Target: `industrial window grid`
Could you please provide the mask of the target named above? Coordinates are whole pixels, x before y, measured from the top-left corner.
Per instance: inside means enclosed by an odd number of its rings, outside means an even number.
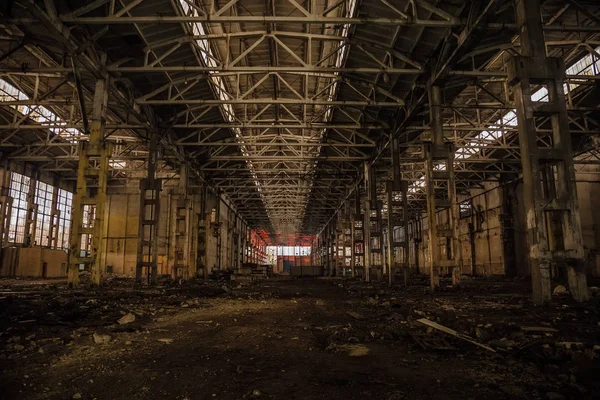
[[[35,202],[38,206],[36,220],[35,245],[48,246],[51,244],[50,237],[51,234],[50,229],[52,214],[52,201],[55,187],[42,182],[38,182],[35,198]]]
[[[459,205],[459,215],[460,219],[468,218],[472,216],[473,214],[473,205],[471,200],[465,200],[467,201],[460,202]]]
[[[63,189],[58,189],[57,202],[56,206],[59,212],[58,225],[58,235],[55,247],[50,239],[50,224],[52,216],[52,198],[57,187],[38,181],[34,200],[37,205],[36,230],[34,234],[34,244],[47,247],[54,247],[58,249],[68,249],[71,224],[71,213],[73,194]],[[36,181],[20,173],[12,172],[9,193],[12,199],[12,207],[8,239],[9,243],[23,244],[25,233],[25,224],[28,206],[28,194],[31,184]]]
[[[57,246],[58,248],[67,249],[69,248],[69,239],[72,216],[72,206],[73,194],[60,188],[58,191],[57,203],[57,207],[59,211],[58,226],[58,235]]]
[[[8,241],[11,243],[23,243],[25,234],[25,226],[28,204],[27,200],[31,179],[24,175],[13,172],[11,175],[10,188],[9,193],[12,199],[12,207],[9,228]]]

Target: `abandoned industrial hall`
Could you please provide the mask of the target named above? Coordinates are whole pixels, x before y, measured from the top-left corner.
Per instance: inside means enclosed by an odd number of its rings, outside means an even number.
[[[1,0],[0,5],[0,399],[331,400],[591,400],[600,398],[600,1],[589,0]]]

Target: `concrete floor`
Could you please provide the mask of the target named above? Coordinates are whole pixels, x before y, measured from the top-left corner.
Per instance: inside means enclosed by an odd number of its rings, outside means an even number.
[[[530,305],[526,282],[483,280],[468,282],[460,292],[447,291],[433,295],[424,294],[426,282],[417,281],[409,288],[390,289],[384,284],[368,284],[354,280],[277,278],[242,287],[220,282],[199,282],[181,287],[166,285],[139,291],[131,290],[127,281],[115,281],[96,291],[65,292],[60,281],[48,286],[2,284],[2,343],[0,385],[3,399],[204,399],[478,399],[553,398],[591,399],[600,394],[598,350],[591,347],[600,335],[598,302],[579,307],[560,297],[551,308],[539,309]],[[495,354],[444,334],[430,333],[454,349],[438,350],[419,346],[412,335],[428,334],[426,328],[415,320],[424,317],[446,324],[498,349]],[[519,328],[530,324],[556,328],[558,333],[525,332]],[[115,321],[130,311],[137,319],[123,326]],[[563,349],[562,341],[582,342],[581,349]],[[64,314],[47,316],[53,301]],[[94,332],[98,342],[110,335],[109,343],[95,343]]]

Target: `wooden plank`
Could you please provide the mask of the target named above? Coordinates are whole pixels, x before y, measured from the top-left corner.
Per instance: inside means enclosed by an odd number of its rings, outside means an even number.
[[[497,352],[493,348],[475,341],[470,337],[466,335],[460,333],[452,329],[432,321],[425,318],[421,318],[416,321],[425,325],[456,337],[460,339],[471,343],[477,346],[485,349],[492,352]]]

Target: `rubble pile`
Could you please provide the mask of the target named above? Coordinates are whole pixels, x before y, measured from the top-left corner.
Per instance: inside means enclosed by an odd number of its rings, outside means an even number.
[[[384,282],[367,283],[352,279],[330,281],[358,299],[347,306],[347,323],[314,328],[313,333],[317,344],[323,349],[334,351],[345,344],[378,344],[405,347],[409,353],[422,353],[436,357],[461,357],[485,364],[485,360],[500,365],[505,364],[522,367],[533,376],[540,375],[550,394],[548,398],[577,398],[600,395],[600,383],[596,378],[600,370],[600,296],[595,288],[590,289],[594,299],[587,304],[572,303],[568,296],[557,295],[549,307],[538,307],[533,304],[528,293],[528,283],[522,280],[508,281],[509,285],[484,279],[483,291],[478,280],[468,281],[459,289],[455,288],[440,293],[423,295],[428,291],[427,282],[420,276],[408,286],[389,286]],[[442,330],[431,328],[432,324],[439,326]]]
[[[75,339],[88,336],[95,344],[109,343],[115,335],[124,332],[136,332],[143,331],[145,326],[151,322],[182,309],[202,307],[202,299],[228,295],[233,291],[221,282],[197,280],[177,281],[162,277],[155,287],[137,287],[132,278],[107,277],[98,288],[89,287],[83,278],[84,285],[78,290],[68,290],[65,282],[16,280],[2,281],[0,286],[0,359],[12,359],[25,358],[33,354],[59,353]]]

